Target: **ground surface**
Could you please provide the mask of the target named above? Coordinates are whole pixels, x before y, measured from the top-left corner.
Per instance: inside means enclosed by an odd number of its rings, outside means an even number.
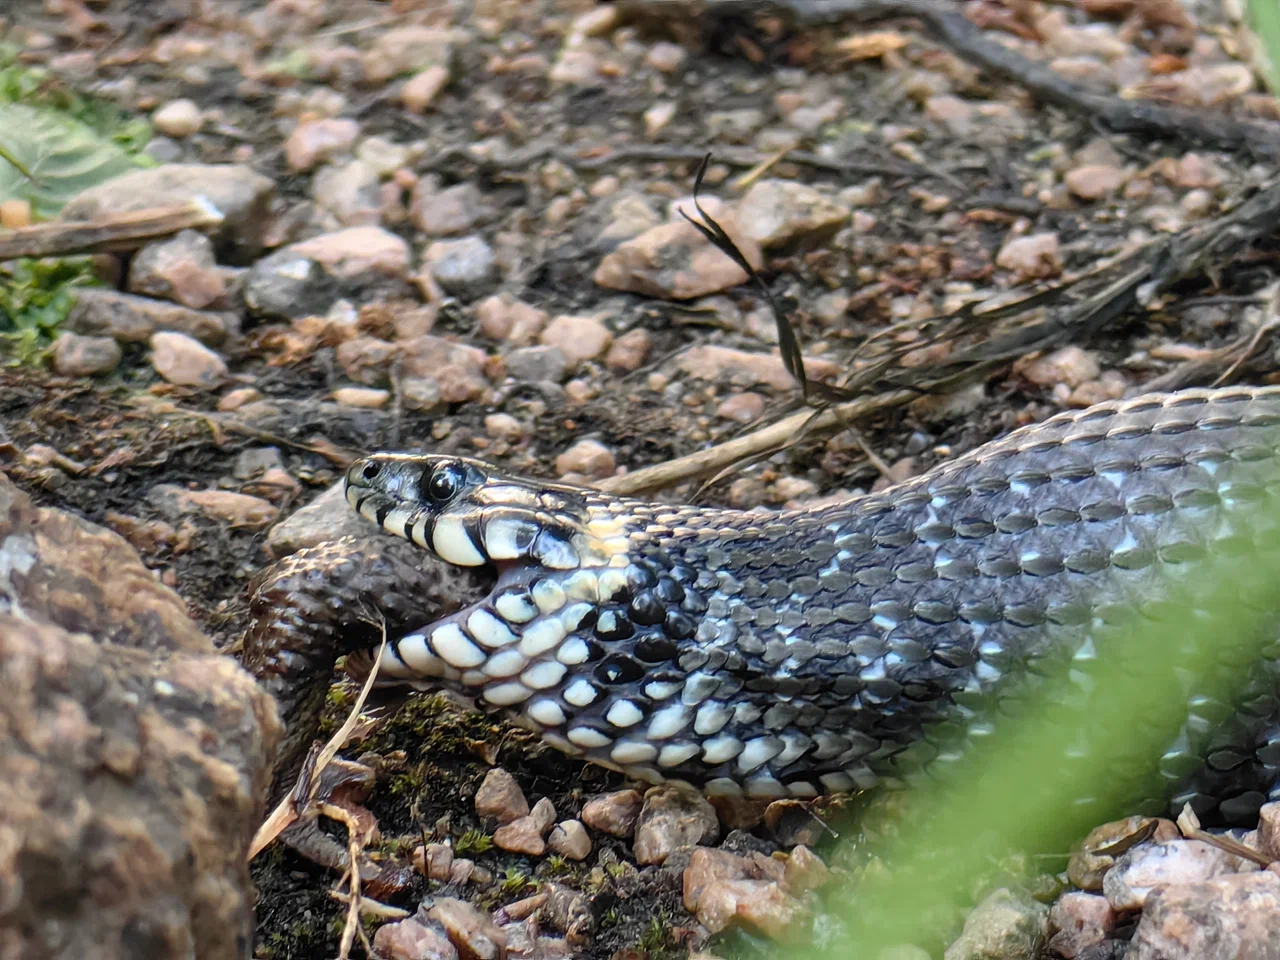
[[[465,229],[500,251],[497,273],[454,292],[430,333],[479,347],[490,361],[485,388],[461,402],[360,408],[320,403],[353,380],[329,343],[290,353],[277,337],[289,322],[240,314],[241,331],[219,347],[232,377],[212,391],[168,385],[150,364],[145,344],[126,344],[119,368],[98,379],[64,377],[37,365],[0,368],[0,466],[37,499],[125,532],[221,647],[233,650],[245,625],[244,585],[266,562],[267,524],[166,506],[158,485],[254,493],[287,515],[340,477],[342,455],[392,447],[484,455],[525,473],[591,472],[557,458],[583,439],[599,441],[616,467],[631,470],[702,449],[743,431],[735,409],[769,420],[784,412],[795,391],[720,367],[680,362],[688,348],[711,343],[762,353],[776,341],[771,319],[749,287],[683,303],[606,289],[592,281],[621,195],[639,196],[662,222],[669,200],[689,196],[696,157],[705,149],[766,159],[790,141],[819,156],[868,166],[846,174],[780,159],[766,176],[810,184],[849,208],[839,229],[768,250],[766,278],[789,304],[807,355],[844,365],[857,344],[896,321],[918,322],[1013,287],[1068,276],[1143,240],[1211,216],[1273,169],[1254,158],[1178,141],[1112,136],[1085,117],[1039,106],[1015,85],[987,77],[901,19],[860,30],[883,55],[854,59],[853,30],[791,32],[775,21],[729,20],[713,36],[654,23],[604,25],[598,36],[571,38],[591,3],[244,2],[63,4],[17,0],[0,17],[25,64],[49,66],[60,81],[141,115],[188,97],[204,115],[200,132],[156,138],[147,150],[163,162],[246,163],[276,181],[281,215],[303,225],[289,240],[345,224],[316,174],[326,164],[292,165],[283,145],[299,125],[334,116],[355,121],[357,144],[374,136],[412,150],[372,218],[420,251],[433,240],[405,210],[415,179],[437,176],[440,188],[473,183]],[[956,399],[897,410],[842,433],[810,438],[702,494],[708,501],[773,506],[870,488],[884,467],[898,479],[1057,409],[1117,395],[1254,332],[1256,306],[1197,298],[1254,295],[1274,278],[1274,255],[1262,248],[1216,278],[1189,281],[1170,310],[1125,315],[1049,363],[1006,366]],[[1186,19],[1093,18],[1076,4],[957,4],[992,25],[988,32],[1092,88],[1266,120],[1273,106],[1232,44],[1234,26],[1212,11],[1185,8]],[[459,837],[479,824],[470,799],[494,759],[513,773],[531,799],[548,795],[564,817],[619,778],[545,752],[514,731],[425,700],[402,712],[361,747],[398,758],[371,802],[385,837]],[[503,883],[467,894],[488,908],[528,895],[525,879],[557,877],[593,893],[599,932],[588,956],[662,956],[690,923],[670,878],[599,866],[628,860],[627,844],[600,837],[587,865],[559,865],[491,850],[474,856]],[[590,316],[613,337],[647,330],[640,358],[606,362],[604,350],[547,384],[502,375],[501,362],[521,346],[480,328],[476,305],[502,291],[551,316]],[[326,894],[333,875],[277,849],[259,863],[261,957],[332,955],[344,909]],[[406,73],[370,80],[365,55],[387,30],[417,23],[458,27],[447,87],[416,113],[401,100]],[[228,392],[248,386],[276,405],[268,430],[237,431],[205,417]],[[296,486],[265,490],[235,464],[271,446]],[[713,165],[707,190],[734,204],[743,193],[732,181],[751,164]],[[1263,383],[1275,366],[1265,339],[1233,377]],[[480,165],[449,151],[483,141],[515,157]],[[1049,238],[1027,252],[1009,244],[1020,236]],[[68,469],[37,450],[47,447],[84,469]],[[681,150],[678,163],[645,158]],[[396,389],[384,370],[373,385]]]

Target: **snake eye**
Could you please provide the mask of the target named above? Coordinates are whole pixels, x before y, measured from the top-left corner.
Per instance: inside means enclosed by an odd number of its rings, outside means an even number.
[[[428,499],[438,505],[444,505],[454,498],[462,488],[465,476],[462,468],[453,462],[436,467],[428,477],[425,484],[425,492]]]

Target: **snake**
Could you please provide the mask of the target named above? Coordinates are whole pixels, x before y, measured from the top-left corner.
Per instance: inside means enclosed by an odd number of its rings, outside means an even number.
[[[593,487],[515,476],[481,460],[444,453],[374,453],[351,464],[344,481],[347,504],[382,531],[455,570],[488,576],[487,588],[470,581],[459,610],[435,593],[422,621],[388,637],[378,682],[457,693],[532,730],[556,748],[644,783],[686,782],[714,795],[803,799],[869,789],[957,755],[987,734],[1004,704],[1031,697],[1056,666],[1087,678],[1133,610],[1156,615],[1164,599],[1198,597],[1210,568],[1252,569],[1256,558],[1280,555],[1275,516],[1280,487],[1280,387],[1227,387],[1138,396],[1065,412],[1020,429],[882,490],[808,508],[774,511],[672,504],[609,494]],[[1181,722],[1152,762],[1158,803],[1190,806],[1209,820],[1246,823],[1280,789],[1280,617],[1269,612],[1243,663],[1225,654],[1216,671],[1236,681],[1229,703],[1208,692],[1207,677],[1184,678]],[[400,588],[398,622],[412,623],[413,592]]]

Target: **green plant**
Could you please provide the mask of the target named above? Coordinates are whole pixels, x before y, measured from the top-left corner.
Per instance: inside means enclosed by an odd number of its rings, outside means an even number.
[[[454,845],[456,854],[480,854],[492,849],[493,841],[491,836],[476,828],[468,829]]]
[[[0,334],[14,363],[32,363],[52,338],[75,304],[77,288],[99,284],[88,258],[28,259],[13,261],[0,266]]]

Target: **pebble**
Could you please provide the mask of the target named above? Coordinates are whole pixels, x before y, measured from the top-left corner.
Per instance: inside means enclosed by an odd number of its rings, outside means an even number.
[[[1123,854],[1103,878],[1103,892],[1114,911],[1123,912],[1141,910],[1153,890],[1165,885],[1186,884],[1210,879],[1221,875],[1256,869],[1256,865],[1242,862],[1239,858],[1205,842],[1194,840],[1175,840],[1167,843],[1143,843]]]
[[[561,478],[569,474],[574,474],[595,479],[604,479],[613,475],[616,469],[616,460],[611,450],[596,440],[586,439],[577,442],[567,450],[559,455],[556,460],[556,471]]]
[[[795,390],[796,384],[777,354],[756,353],[712,344],[702,344],[685,349],[676,359],[676,364],[681,371],[692,377],[713,382],[735,383],[747,386],[763,384],[780,391]],[[830,360],[808,357],[805,361],[806,374],[810,379],[821,380],[837,375],[840,367]]]
[[[488,414],[484,420],[486,434],[490,437],[510,441],[519,441],[524,435],[524,428],[518,419],[510,414],[502,413]]]
[[[1018,371],[1029,381],[1039,386],[1052,386],[1063,384],[1073,388],[1099,377],[1101,370],[1100,364],[1095,354],[1076,346],[1067,346],[1019,366]]]
[[[764,413],[766,402],[762,395],[752,392],[744,392],[731,395],[723,400],[716,408],[716,416],[725,419],[744,424],[753,422],[761,417]]]
[[[678,104],[674,101],[658,101],[644,111],[643,116],[646,137],[651,140],[655,139],[670,123],[676,115],[678,110]]]
[[[654,44],[646,55],[645,62],[650,66],[662,73],[673,74],[680,70],[686,60],[688,55],[685,49],[677,44],[661,41]]]
[[[353,381],[371,386],[386,381],[388,377],[388,368],[400,351],[396,344],[373,337],[358,337],[338,345],[335,352],[338,361],[347,377]]]
[[[156,111],[152,116],[152,123],[158,131],[166,136],[181,139],[197,133],[203,125],[203,117],[199,106],[191,99],[181,98],[170,102]]]
[[[565,49],[560,55],[550,70],[549,78],[553,84],[568,86],[581,86],[590,84],[598,80],[600,63],[599,58],[594,54],[586,50]]]
[[[1134,836],[1146,828],[1151,818],[1139,816],[1133,816],[1117,821],[1112,821],[1094,828],[1083,842],[1080,849],[1073,852],[1068,862],[1068,877],[1071,883],[1082,890],[1100,892],[1103,888],[1103,879],[1106,873],[1115,863],[1119,855],[1103,854],[1094,852],[1112,847]],[[1158,844],[1177,839],[1181,835],[1173,821],[1158,819],[1149,840]]]
[[[478,188],[469,181],[440,189],[438,180],[432,177],[424,177],[415,187],[411,195],[409,211],[410,219],[419,230],[428,235],[439,236],[462,234],[471,229],[480,219],[483,198]]]
[[[105,288],[83,288],[78,291],[76,301],[63,325],[65,330],[86,335],[105,335],[121,342],[147,342],[156,332],[169,331],[181,333],[207,345],[220,345],[237,323],[233,314],[198,310],[176,304]]]
[[[1073,960],[1085,950],[1107,938],[1114,930],[1117,916],[1106,898],[1095,894],[1073,891],[1062,894],[1050,909],[1049,918],[1050,939],[1048,943],[1049,949],[1066,960]]]
[[[475,305],[475,313],[481,333],[486,337],[520,346],[533,344],[548,322],[548,313],[515,298],[510,292],[489,296]]]
[[[1022,283],[1040,279],[1046,279],[1058,276],[1063,269],[1058,235],[1054,233],[1039,233],[1014,237],[1006,241],[997,255],[996,262],[998,266],[1014,273],[1016,282]]]
[[[502,850],[534,856],[540,856],[546,851],[546,844],[543,838],[543,831],[533,816],[524,816],[498,827],[493,834],[493,844]]]
[[[634,834],[637,821],[643,805],[643,798],[637,790],[626,789],[601,795],[593,798],[585,803],[580,814],[581,820],[590,828],[621,839],[629,838]]]
[[[715,247],[690,224],[681,220],[655,226],[620,244],[603,258],[593,275],[594,282],[603,287],[674,300],[685,300],[721,291],[739,285],[747,279],[747,273]],[[704,209],[731,237],[749,263],[757,270],[763,265],[763,255],[759,245],[742,231],[728,205],[714,197],[700,200]],[[676,204],[693,214],[692,200]]]
[[[383,198],[379,176],[374,169],[357,158],[338,165],[327,165],[316,171],[312,181],[312,196],[317,207],[332,214],[342,226],[376,226],[382,218]]]
[[[632,372],[640,368],[647,358],[652,346],[652,338],[648,330],[642,327],[637,327],[621,335],[615,340],[607,353],[605,363],[609,369],[618,372]]]
[[[175,385],[211,389],[223,382],[228,374],[228,368],[220,356],[190,336],[176,332],[157,332],[150,337],[152,366],[164,379]]]
[[[529,346],[512,350],[506,357],[507,372],[517,381],[523,383],[532,383],[547,382],[558,383],[564,379],[568,371],[568,362],[562,350],[555,346]]]
[[[497,274],[497,264],[493,249],[481,236],[468,236],[454,240],[439,240],[432,243],[426,248],[423,258],[423,266],[446,291],[460,295],[469,293],[495,279]]]
[[[1026,895],[1002,888],[992,893],[971,911],[965,922],[962,935],[946,949],[943,960],[1020,960],[1035,954],[1046,933],[1049,909]]]
[[[818,889],[826,885],[832,878],[831,872],[822,859],[807,846],[802,844],[792,849],[785,864],[783,886],[786,892],[794,896],[800,896],[809,891]]]
[[[174,301],[195,309],[205,308],[223,298],[226,292],[225,279],[216,262],[212,240],[195,230],[184,230],[170,238],[150,243],[140,249],[131,260],[127,288],[132,292]]]
[[[217,409],[221,412],[230,412],[236,410],[245,405],[261,399],[262,395],[260,391],[252,387],[240,387],[231,390],[222,396],[218,402]]]
[[[360,133],[359,123],[350,119],[333,118],[300,121],[284,143],[285,158],[291,171],[298,173],[309,171],[318,165],[334,157],[351,151]]]
[[[372,34],[373,41],[362,57],[365,79],[372,84],[378,84],[402,75],[419,72],[435,66],[447,67],[454,58],[454,35],[450,30],[416,25],[411,25],[376,31]]]
[[[802,912],[801,904],[781,890],[777,882],[751,879],[717,881],[709,885],[702,895],[696,915],[700,923],[713,933],[722,932],[733,920],[739,920],[772,939],[783,939]]]
[[[660,864],[675,850],[684,846],[715,843],[719,836],[719,824],[714,809],[700,792],[678,784],[666,784],[650,788],[646,793],[641,810],[636,822],[633,850],[638,865]]]
[[[448,85],[450,78],[449,69],[442,65],[435,65],[421,71],[405,82],[400,91],[400,101],[410,113],[422,114],[434,103],[439,95]]]
[[[456,404],[479,399],[489,387],[485,374],[486,355],[483,350],[428,334],[400,343],[401,372],[405,377],[430,378],[438,385],[439,398],[445,403]]]
[[[421,920],[415,916],[400,921],[385,923],[374,933],[373,942],[375,954],[388,960],[459,960],[458,950],[450,941],[443,927],[438,923]]]
[[[383,389],[363,387],[343,387],[332,392],[332,399],[340,405],[344,406],[367,409],[379,409],[385,406],[391,397],[389,391]]]
[[[691,913],[697,914],[704,893],[712,885],[720,882],[759,878],[759,871],[747,858],[722,849],[700,847],[693,850],[682,876],[682,891],[684,907]]]
[[[754,183],[737,206],[736,217],[741,230],[765,250],[801,242],[816,245],[826,240],[847,223],[852,213],[852,206],[809,185],[781,179],[765,179]]]
[[[510,773],[501,768],[493,768],[486,775],[474,798],[475,809],[478,816],[496,820],[501,824],[507,824],[530,814],[530,808],[521,788]]]
[[[440,924],[463,958],[470,960],[501,960],[507,956],[505,936],[487,915],[465,901],[448,897],[437,897],[427,913],[428,918]]]
[[[926,114],[929,118],[942,124],[953,137],[964,138],[972,136],[974,109],[973,105],[957,97],[950,95],[937,95],[926,98],[924,106]]]
[[[84,336],[74,333],[66,332],[59,335],[54,344],[52,361],[54,370],[62,376],[75,377],[86,377],[109,373],[117,368],[122,358],[122,351],[115,338],[102,336]]]
[[[539,340],[545,346],[554,346],[560,349],[571,366],[575,367],[581,363],[598,358],[608,349],[613,339],[612,334],[599,318],[591,316],[562,315],[554,318],[541,333]]]
[[[435,842],[416,847],[412,855],[412,862],[417,871],[430,879],[443,882],[449,879],[455,858],[453,848],[447,844]]]
[[[272,523],[280,513],[277,507],[261,498],[225,490],[192,490],[173,484],[159,484],[148,490],[147,499],[158,510],[170,518],[177,519],[190,513],[199,513],[238,529],[259,529]]]
[[[570,819],[561,822],[554,827],[547,839],[547,846],[553,852],[571,860],[582,861],[591,853],[592,845],[586,828],[580,820]]]
[[[1083,200],[1094,201],[1110,196],[1124,187],[1129,178],[1127,171],[1115,166],[1099,164],[1079,166],[1068,171],[1063,178],[1065,185],[1073,195]]]
[[[408,280],[410,257],[409,245],[400,237],[378,226],[355,226],[315,236],[289,245],[256,262],[245,277],[244,299],[251,313],[258,317],[287,319],[314,315],[323,316],[337,299],[347,299],[355,305],[386,299],[405,299],[413,292]]]

